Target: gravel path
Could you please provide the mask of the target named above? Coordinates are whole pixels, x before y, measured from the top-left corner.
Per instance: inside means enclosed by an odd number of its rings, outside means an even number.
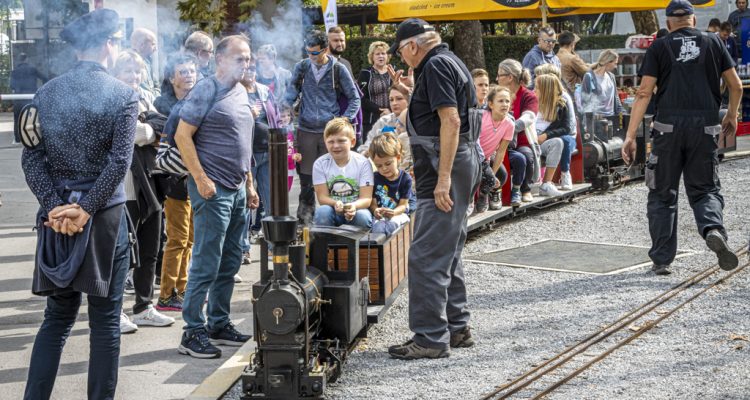
[[[448,359],[405,362],[389,359],[386,348],[409,338],[407,296],[404,292],[390,310],[383,323],[373,327],[367,340],[349,359],[342,377],[327,388],[328,399],[474,399],[524,372],[536,363],[560,351],[715,261],[698,234],[683,190],[680,199],[679,248],[697,252],[674,262],[670,277],[654,277],[648,267],[612,276],[596,276],[531,270],[466,263],[466,276],[472,320],[477,345],[469,349],[454,350]],[[718,289],[711,290],[630,345],[626,346],[549,397],[555,399],[747,399],[750,395],[750,342],[730,339],[732,334],[750,337],[750,290],[750,271],[743,271]],[[641,182],[608,193],[594,196],[505,224],[495,230],[477,235],[467,243],[465,255],[522,245],[544,239],[562,239],[650,246],[645,209],[647,190]],[[750,227],[747,217],[750,158],[722,163],[720,169],[726,206],[725,221],[732,249],[746,244]],[[227,398],[239,398],[236,387]]]

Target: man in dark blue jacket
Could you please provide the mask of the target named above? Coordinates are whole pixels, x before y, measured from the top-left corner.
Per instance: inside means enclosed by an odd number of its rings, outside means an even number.
[[[41,205],[37,221],[38,243],[32,289],[33,293],[48,296],[43,322],[34,341],[24,399],[50,399],[64,346],[77,317],[83,294],[87,294],[90,343],[87,396],[93,399],[114,399],[117,382],[120,341],[119,318],[130,257],[123,180],[132,160],[139,96],[133,89],[109,75],[105,66],[111,66],[119,54],[121,35],[117,13],[107,9],[98,9],[77,19],[64,28],[60,36],[76,50],[79,61],[71,71],[52,80],[41,88],[34,99],[42,134],[29,141],[30,133],[24,133],[23,169],[28,185]],[[85,394],[79,393],[68,397],[83,398]]]
[[[329,121],[337,117],[347,117],[353,124],[360,108],[361,100],[353,79],[349,71],[332,56],[327,55],[328,37],[320,31],[313,31],[306,39],[305,44],[308,57],[295,65],[290,83],[283,102],[289,107],[299,100],[297,145],[303,160],[299,163],[299,172],[301,187],[297,216],[304,225],[311,224],[315,206],[315,195],[312,183],[312,166],[317,158],[327,153],[323,138],[323,131]],[[342,107],[340,103],[346,103],[346,108]]]
[[[33,66],[27,62],[27,55],[21,52],[18,57],[18,64],[11,73],[10,78],[10,86],[13,93],[20,94],[32,94],[36,93],[38,86],[38,79],[45,83],[48,79],[43,75]],[[14,143],[20,143],[20,135],[18,125],[18,119],[22,108],[31,102],[28,100],[13,101],[14,115]]]

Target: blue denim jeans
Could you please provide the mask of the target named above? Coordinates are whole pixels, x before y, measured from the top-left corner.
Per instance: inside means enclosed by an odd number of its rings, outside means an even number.
[[[571,160],[571,156],[572,152],[576,149],[576,138],[569,135],[565,135],[560,137],[563,141],[563,150],[561,154],[561,159],[559,165],[560,170],[567,173],[570,169]]]
[[[87,394],[89,399],[114,399],[118,376],[120,345],[119,317],[122,306],[124,285],[130,263],[130,256],[127,223],[124,206],[114,255],[112,275],[107,297],[87,296],[90,333],[90,341]],[[35,339],[30,361],[28,380],[23,399],[49,399],[53,389],[63,348],[77,317],[83,293],[72,291],[61,295],[48,296],[43,322]]]
[[[230,320],[230,304],[234,286],[234,276],[239,270],[242,260],[241,242],[245,229],[247,215],[245,186],[235,190],[216,184],[216,195],[206,200],[199,193],[195,182],[191,176],[188,180],[188,191],[193,209],[194,237],[193,252],[182,312],[185,325],[184,329],[190,331],[203,328],[207,325],[209,331],[220,331]],[[205,318],[202,311],[207,291],[209,295]]]
[[[356,214],[350,222],[346,220],[343,214],[337,214],[333,207],[326,205],[316,208],[314,216],[314,224],[322,226],[338,226],[346,224],[348,225],[352,225],[368,229],[372,227],[373,217],[369,210],[357,210]]]
[[[253,154],[254,165],[251,169],[252,176],[256,184],[256,189],[261,201],[265,207],[270,207],[270,172],[267,152]],[[261,230],[261,222],[264,212],[260,208],[256,210],[255,218],[252,217],[252,212],[248,210],[245,228],[245,233],[242,239],[242,249],[244,253],[250,251],[251,244],[248,235],[250,230],[257,232]]]

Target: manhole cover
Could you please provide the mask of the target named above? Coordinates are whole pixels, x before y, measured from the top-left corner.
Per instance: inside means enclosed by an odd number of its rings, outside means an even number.
[[[622,245],[561,240],[546,240],[523,246],[502,250],[494,251],[466,258],[467,261],[525,268],[599,275],[613,274],[645,266],[651,264],[647,247],[630,246]],[[682,257],[691,253],[684,251],[678,251],[677,257]]]

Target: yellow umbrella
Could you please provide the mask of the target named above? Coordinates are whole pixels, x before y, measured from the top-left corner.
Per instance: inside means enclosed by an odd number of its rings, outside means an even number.
[[[379,20],[383,22],[396,22],[407,18],[416,17],[431,21],[460,20],[479,20],[542,19],[545,24],[548,17],[588,14],[650,10],[665,8],[670,0],[619,0],[613,5],[611,0],[481,0],[448,2],[444,0],[380,0],[378,5],[379,15]],[[692,0],[693,4],[702,7],[713,6],[716,0]]]

